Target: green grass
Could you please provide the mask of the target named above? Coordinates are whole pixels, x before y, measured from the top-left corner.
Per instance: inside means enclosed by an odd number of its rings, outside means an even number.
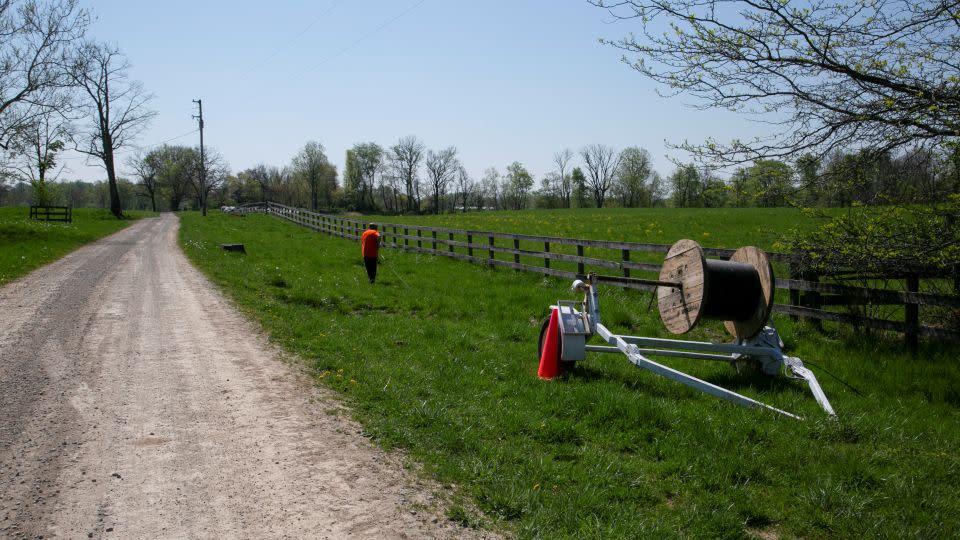
[[[405,223],[489,231],[532,234],[546,236],[661,244],[671,244],[682,238],[692,239],[707,247],[736,248],[742,245],[755,245],[765,249],[773,249],[784,233],[795,227],[808,230],[823,224],[823,220],[810,217],[800,210],[787,208],[758,208],[746,209],[732,208],[698,209],[643,208],[639,209],[581,209],[480,212],[416,216],[385,216],[382,221],[392,223]],[[827,209],[827,213],[834,214],[841,210]]]
[[[72,223],[38,221],[29,219],[29,209],[25,207],[2,207],[0,211],[0,286],[39,267],[62,257],[80,246],[113,233],[129,225],[132,219],[138,219],[152,214],[148,212],[127,212],[128,219],[118,220],[105,210],[97,209],[74,209]]]
[[[548,304],[571,296],[566,282],[435,257],[387,251],[376,286],[367,284],[356,243],[322,236],[269,216],[230,217],[215,213],[205,219],[192,213],[182,215],[181,243],[189,257],[260,323],[275,341],[304,358],[320,383],[336,390],[352,407],[367,435],[386,447],[402,447],[431,475],[457,492],[447,518],[471,526],[486,522],[530,538],[741,537],[947,537],[960,530],[960,370],[956,348],[924,346],[915,358],[901,352],[898,344],[878,336],[824,335],[780,316],[774,319],[790,350],[814,367],[840,418],[827,420],[803,384],[734,371],[724,364],[672,361],[668,364],[808,418],[800,422],[729,404],[633,367],[620,355],[592,355],[572,372],[555,381],[537,380],[536,338]],[[664,335],[649,295],[608,288],[601,289],[604,323],[613,330],[642,335]],[[719,323],[708,323],[690,336],[699,339],[727,339]],[[222,252],[218,243],[244,242],[248,255]]]

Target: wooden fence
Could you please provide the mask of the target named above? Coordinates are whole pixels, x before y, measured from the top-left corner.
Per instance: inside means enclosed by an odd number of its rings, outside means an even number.
[[[477,263],[569,279],[598,270],[598,280],[618,287],[651,291],[657,287],[631,279],[631,272],[659,273],[660,264],[641,260],[651,258],[650,254],[666,254],[670,245],[578,239],[388,223],[376,219],[384,247],[453,258]],[[790,279],[776,278],[776,289],[789,291],[789,304],[774,304],[774,312],[814,321],[830,321],[843,324],[902,333],[908,346],[915,349],[921,336],[960,343],[960,332],[920,324],[920,306],[936,306],[960,310],[960,297],[919,292],[920,274],[895,276],[904,282],[905,290],[856,287],[819,282],[819,277],[797,272],[796,256],[779,253],[767,253],[777,267],[787,267]],[[305,210],[268,202],[242,206],[239,212],[266,212],[321,233],[357,241],[369,222]],[[825,310],[826,306],[848,306],[853,305],[902,305],[903,320],[881,319]],[[708,257],[729,258],[735,249],[703,248]]]
[[[30,206],[29,218],[38,220],[72,222],[72,207],[68,206]]]

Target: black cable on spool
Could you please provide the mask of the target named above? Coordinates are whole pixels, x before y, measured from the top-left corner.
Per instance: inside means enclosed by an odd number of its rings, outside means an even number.
[[[751,264],[742,263],[711,259],[706,259],[706,279],[709,284],[706,291],[702,316],[709,319],[743,321],[751,318],[755,312],[762,293],[760,279],[757,269]]]
[[[734,252],[729,261],[707,260],[701,247],[694,241],[683,238],[670,247],[661,269],[657,297],[661,320],[670,332],[681,334],[694,328],[701,318],[721,319],[730,334],[738,338],[749,338],[757,334],[768,321],[773,305],[775,286],[773,271],[765,252],[753,246],[743,247]]]

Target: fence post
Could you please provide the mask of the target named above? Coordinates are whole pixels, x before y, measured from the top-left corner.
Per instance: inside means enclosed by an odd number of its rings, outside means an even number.
[[[546,253],[550,253],[550,242],[545,240],[544,245],[544,252]],[[548,269],[550,268],[550,261],[549,257],[544,257],[544,267]],[[550,274],[546,274],[544,275],[548,275]]]
[[[418,250],[422,248],[422,243],[421,239],[422,235],[422,231],[419,229],[417,229],[417,246]]]
[[[919,336],[919,306],[916,302],[905,303],[905,322],[906,326],[905,339],[905,343],[909,350],[914,351],[918,348]],[[913,273],[906,276],[906,286],[907,292],[915,293],[919,292],[919,274]]]
[[[791,280],[798,280],[802,279],[799,269],[799,265],[795,262],[791,262],[789,266],[789,274]],[[800,291],[796,289],[792,288],[789,291],[790,304],[794,306],[800,306]],[[795,321],[799,320],[798,315],[790,315],[790,318]]]
[[[578,260],[577,267],[578,268],[577,272],[581,275],[585,273],[585,269],[584,264],[582,258],[584,255],[584,249],[583,245],[579,244],[577,246],[577,256],[581,258]]]
[[[473,235],[468,233],[467,235],[468,251],[468,255],[469,257],[473,257]]]
[[[495,259],[495,254],[493,250],[489,248],[488,255],[488,261],[493,261],[491,260]],[[494,238],[492,235],[488,237],[488,245],[492,248],[494,245]],[[491,263],[487,263],[491,265],[493,264]]]
[[[432,252],[435,253],[437,252],[437,232],[435,231],[431,231],[432,235]]]
[[[515,238],[513,240],[513,244],[514,250],[519,250],[519,239]],[[514,253],[514,263],[519,265],[520,261],[520,257],[519,253]],[[515,270],[519,271],[519,268]]]
[[[404,244],[405,250],[407,246],[409,246],[408,232],[408,228],[405,227],[403,230],[404,230]]]
[[[622,262],[630,262],[630,253],[629,249],[622,249]],[[623,276],[629,278],[630,276],[630,269],[624,266],[623,271]]]
[[[454,246],[452,245],[454,238],[454,237],[453,233],[448,233],[448,241],[449,239],[448,250],[450,253],[454,252]]]
[[[819,310],[822,306],[821,299],[821,295],[819,291],[811,291],[807,293],[807,303],[809,307]],[[813,283],[819,283],[820,279],[819,275],[815,273],[811,273],[806,276],[807,280]],[[817,330],[822,330],[822,319],[814,319],[810,318],[809,321]]]

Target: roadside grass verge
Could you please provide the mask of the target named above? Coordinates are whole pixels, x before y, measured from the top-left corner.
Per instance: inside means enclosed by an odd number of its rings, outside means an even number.
[[[430,474],[459,493],[447,517],[474,526],[488,519],[529,538],[740,537],[947,537],[960,529],[960,373],[956,347],[924,346],[914,358],[902,352],[898,343],[876,335],[825,335],[781,316],[774,318],[790,352],[812,365],[840,417],[828,421],[802,383],[737,372],[723,364],[673,360],[665,363],[808,418],[800,422],[729,404],[636,368],[619,355],[592,355],[572,372],[555,381],[537,380],[536,339],[548,305],[560,298],[573,298],[566,282],[525,273],[492,269],[442,258],[386,250],[376,286],[368,285],[356,243],[322,236],[269,216],[230,217],[214,212],[205,219],[194,213],[182,214],[180,240],[186,254],[278,343],[306,360],[318,383],[334,389],[348,402],[367,435],[385,447],[401,447]],[[664,336],[651,295],[609,287],[600,290],[604,321],[614,331]],[[691,338],[727,340],[719,322],[698,328]],[[248,255],[223,252],[218,244],[244,242]]]
[[[150,212],[126,211],[127,219],[117,220],[108,210],[83,208],[73,209],[73,223],[36,221],[29,219],[29,209],[25,207],[1,207],[0,212],[0,286],[41,266],[60,258],[83,245],[118,231],[130,224],[132,220],[155,215]]]

